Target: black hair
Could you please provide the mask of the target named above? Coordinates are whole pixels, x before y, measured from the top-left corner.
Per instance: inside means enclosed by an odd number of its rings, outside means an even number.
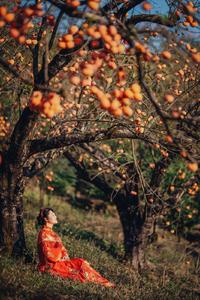
[[[47,218],[50,211],[54,212],[54,210],[52,208],[48,207],[46,208],[41,208],[38,216],[37,217],[37,224],[40,225],[45,225],[45,218]]]

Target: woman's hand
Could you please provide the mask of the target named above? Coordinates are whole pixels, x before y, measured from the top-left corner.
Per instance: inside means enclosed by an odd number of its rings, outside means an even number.
[[[61,261],[65,261],[70,259],[68,255],[66,255],[59,260]]]

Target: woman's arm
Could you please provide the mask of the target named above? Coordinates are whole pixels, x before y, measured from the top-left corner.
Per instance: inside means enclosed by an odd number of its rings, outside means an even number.
[[[68,260],[70,259],[67,251],[65,247],[62,245],[62,256],[61,261]]]
[[[52,239],[51,235],[43,235],[40,242],[41,242],[42,249],[45,256],[48,261],[52,262],[56,262],[60,260],[63,255],[62,254],[62,244],[60,243],[55,243]]]

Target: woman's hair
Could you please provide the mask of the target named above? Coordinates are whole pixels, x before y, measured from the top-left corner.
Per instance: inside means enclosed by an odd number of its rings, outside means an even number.
[[[45,208],[41,208],[38,216],[37,217],[37,224],[40,225],[45,225],[45,218],[47,218],[50,211],[54,212],[55,211],[51,208],[47,208],[49,207]]]

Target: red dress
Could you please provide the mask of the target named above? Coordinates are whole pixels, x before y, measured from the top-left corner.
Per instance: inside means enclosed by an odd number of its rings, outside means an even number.
[[[69,278],[73,280],[77,280],[83,282],[91,282],[100,284],[109,287],[114,287],[115,285],[103,277],[96,271],[93,269],[87,261],[81,258],[74,258],[70,259],[67,251],[63,245],[61,240],[59,236],[50,228],[44,225],[40,231],[38,237],[38,249],[39,259],[38,270],[41,272],[48,272],[53,275],[59,276],[63,278]]]

